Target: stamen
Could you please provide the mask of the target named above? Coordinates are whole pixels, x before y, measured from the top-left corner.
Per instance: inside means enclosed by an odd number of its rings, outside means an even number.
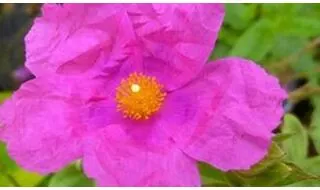
[[[116,96],[117,106],[117,110],[122,112],[125,118],[129,118],[137,120],[143,119],[147,119],[153,114],[159,110],[165,98],[166,94],[163,90],[163,86],[157,81],[155,77],[147,76],[141,73],[131,73],[128,78],[122,80],[120,84],[117,89]]]

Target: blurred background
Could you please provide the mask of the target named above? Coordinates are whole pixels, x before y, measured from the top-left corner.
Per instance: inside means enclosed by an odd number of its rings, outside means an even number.
[[[283,86],[289,93],[289,98],[283,105],[288,115],[279,129],[275,133],[291,134],[290,138],[281,143],[281,147],[286,153],[286,158],[301,167],[308,172],[316,175],[320,175],[320,76],[320,4],[226,4],[226,14],[223,26],[220,32],[218,41],[210,59],[216,59],[227,56],[239,56],[251,59],[263,67],[270,73],[277,76]],[[41,4],[0,4],[0,102],[24,82],[34,77],[24,66],[24,37],[30,28],[33,20],[40,12]],[[52,176],[40,176],[36,174],[31,174],[17,167],[6,153],[4,145],[0,145],[0,186],[12,186],[16,183],[25,186],[41,186],[49,183],[54,186],[58,186],[62,178],[58,175],[52,182]],[[73,168],[65,172],[71,172],[74,176],[72,186],[85,186],[91,183]],[[298,186],[320,186],[319,180],[294,184]],[[1,166],[3,170],[11,171],[14,167],[16,172],[9,175],[1,173]],[[61,186],[68,186],[67,183]]]
[[[24,43],[23,39],[27,32],[31,26],[33,19],[38,13],[41,5],[37,4],[0,4],[0,91],[9,91],[17,88],[20,83],[31,78],[27,71],[23,68],[24,58]]]

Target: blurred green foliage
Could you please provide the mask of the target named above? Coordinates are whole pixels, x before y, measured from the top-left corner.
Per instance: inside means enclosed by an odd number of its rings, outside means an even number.
[[[262,65],[269,72],[278,77],[284,87],[290,82],[303,78],[306,82],[305,87],[290,89],[288,104],[294,105],[304,100],[309,100],[312,109],[302,110],[303,116],[294,113],[285,115],[281,126],[274,138],[274,142],[270,148],[268,156],[248,171],[236,171],[222,172],[206,164],[200,163],[199,165],[204,186],[320,186],[320,83],[320,67],[319,63],[320,53],[319,49],[320,39],[320,4],[226,4],[226,14],[224,23],[214,50],[211,56],[212,60],[228,56],[238,56],[254,60],[258,64]],[[93,186],[93,182],[85,177],[80,168],[74,163],[54,175],[42,176],[28,172],[20,168],[11,160],[6,151],[4,144],[0,144],[0,186]],[[11,94],[9,93],[0,93],[0,102]],[[0,60],[4,59],[5,52],[1,50]],[[0,19],[3,19],[5,12],[1,12]]]
[[[260,164],[263,169],[257,173],[253,169],[247,172],[253,177],[250,179],[241,175],[232,173],[225,176],[226,181],[219,181],[218,185],[225,184],[231,186],[320,186],[320,179],[315,176],[320,174],[320,88],[319,84],[320,70],[319,58],[320,36],[320,4],[226,4],[226,14],[225,21],[211,59],[216,59],[227,56],[238,56],[253,60],[264,67],[271,73],[279,78],[280,82],[284,85],[299,79],[303,79],[306,81],[305,88],[288,90],[295,90],[289,94],[289,104],[295,104],[303,100],[307,100],[311,102],[311,110],[299,110],[304,113],[302,118],[298,115],[288,114],[284,117],[284,121],[275,139],[284,154],[283,158],[279,159],[265,170],[264,166],[270,165],[265,161]],[[295,176],[292,174],[298,174],[301,176]],[[273,159],[268,158],[269,161]]]
[[[94,186],[94,185],[93,181],[92,181],[85,176],[81,170],[81,168],[77,168],[75,163],[74,165],[72,165],[55,174],[50,181],[48,185],[50,187],[89,187]]]
[[[25,35],[31,26],[33,19],[39,11],[40,4],[1,4],[0,2],[0,67],[0,90],[8,90],[16,88],[17,84],[12,79],[12,71],[16,69],[23,64],[25,59],[24,54],[24,42],[23,40]]]

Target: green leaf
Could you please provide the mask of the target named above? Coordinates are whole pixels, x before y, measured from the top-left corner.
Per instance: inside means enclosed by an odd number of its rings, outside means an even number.
[[[320,156],[316,156],[316,157],[309,158],[305,160],[300,164],[303,169],[308,172],[315,175],[320,175]]]
[[[311,180],[320,180],[320,178],[316,176],[310,174],[304,171],[297,166],[292,163],[283,162],[283,161],[281,162],[277,162],[261,172],[255,175],[251,175],[249,176],[244,174],[240,172],[235,172],[229,173],[228,178],[233,179],[232,181],[234,186],[252,186],[256,187],[275,186],[284,186],[292,184],[300,181]],[[237,180],[238,184],[234,183]]]
[[[231,187],[232,186],[256,186],[260,187],[271,186],[285,186],[299,181],[319,179],[318,177],[304,171],[293,163],[287,162],[284,159],[284,153],[279,146],[275,142],[269,149],[268,155],[261,161],[255,165],[249,170],[243,171],[231,171],[226,173],[225,175]]]
[[[19,168],[15,170],[10,172],[5,172],[1,171],[0,174],[0,186],[13,187],[13,186],[32,187],[37,186],[38,183],[45,177],[35,173],[29,172],[20,168]]]
[[[49,187],[90,187],[94,186],[94,185],[93,181],[89,179],[79,170],[74,166],[76,165],[72,165],[55,174],[51,179],[49,183]]]
[[[290,20],[289,19],[289,18],[291,19],[292,17],[297,16],[303,7],[302,4],[262,4],[262,12],[261,10],[262,17],[267,17],[273,19],[273,20],[278,18],[282,19],[282,18]]]
[[[320,180],[316,179],[312,179],[310,180],[305,180],[301,181],[288,185],[288,187],[319,187],[320,185]]]
[[[21,185],[19,186],[26,187],[32,187],[37,186],[38,183],[41,182],[44,177],[36,173],[30,172],[22,169],[18,169],[12,173],[11,174],[14,179]]]
[[[227,55],[229,50],[230,50],[230,46],[226,45],[222,43],[219,43],[214,49],[210,57],[210,60],[213,60],[224,57]]]
[[[316,176],[309,173],[303,170],[295,164],[293,163],[287,162],[285,163],[288,168],[290,173],[287,177],[280,181],[274,186],[284,186],[289,185],[295,183],[299,181],[312,180],[320,180],[319,176]]]
[[[305,53],[304,55],[300,56],[298,60],[297,60],[291,64],[293,69],[298,72],[303,72],[307,73],[307,76],[310,76],[314,74],[315,73],[317,73],[317,69],[316,68],[318,64],[314,59],[312,53]]]
[[[251,186],[272,186],[278,183],[282,180],[283,180],[288,176],[290,175],[290,170],[285,164],[281,163],[277,163],[269,167],[268,168],[268,169],[263,171],[263,172],[258,174],[258,175],[247,177],[244,180],[246,185]]]
[[[6,151],[5,145],[2,143],[0,143],[0,186],[15,186],[17,185],[25,187],[32,187],[36,185],[42,180],[43,176],[39,175],[38,174],[26,171],[18,167],[14,161],[9,157]],[[5,182],[7,184],[6,185],[1,183]]]
[[[0,173],[0,187],[14,187],[14,186],[3,173]]]
[[[319,36],[320,34],[320,22],[319,18],[315,18],[303,16],[297,16],[289,19],[285,19],[285,20],[281,22],[281,24],[279,28],[279,32],[281,32],[282,34],[291,35],[289,36],[308,37],[312,37]]]
[[[278,35],[285,35],[292,36],[300,38],[302,37],[306,38],[318,36],[320,33],[320,26],[319,13],[312,15],[312,12],[319,12],[319,10],[307,8],[300,4],[263,4],[262,7],[262,12],[263,18],[268,18],[272,19]],[[305,15],[309,13],[311,15]]]
[[[302,7],[300,11],[300,14],[303,13],[303,15],[308,17],[319,18],[320,16],[320,4],[301,4],[301,8]]]
[[[230,186],[235,187],[240,187],[249,186],[245,179],[241,176],[242,175],[236,172],[227,172],[226,175],[227,178],[230,185]]]
[[[2,102],[7,98],[11,96],[11,92],[0,92],[0,104]]]
[[[227,172],[226,176],[231,186],[270,186],[270,185],[278,182],[280,176],[285,176],[290,174],[284,175],[286,170],[283,168],[282,161],[284,156],[284,152],[281,149],[276,143],[272,143],[269,149],[267,156],[262,160],[258,163],[254,165],[251,169],[247,170],[242,170]]]
[[[7,153],[6,147],[4,143],[0,142],[0,174],[2,170],[2,172],[7,172],[5,173],[9,172],[9,173],[16,170],[17,168],[18,170],[18,167],[15,162],[11,159]]]
[[[310,133],[309,133],[316,149],[319,154],[320,152],[320,97],[318,96],[314,96],[316,97],[312,97],[311,99],[315,108],[312,114],[312,117],[310,129]]]
[[[288,139],[294,135],[296,133],[278,133],[280,134],[276,134],[273,138],[273,141],[279,143],[284,141]]]
[[[225,4],[226,13],[224,21],[225,23],[230,25],[233,29],[238,30],[242,30],[246,28],[253,20],[256,14],[258,4]]]
[[[221,42],[226,45],[232,47],[239,38],[239,34],[238,32],[233,30],[229,28],[222,28],[219,34],[219,42]],[[216,45],[219,46],[219,45],[220,44]],[[214,50],[215,52],[215,49]]]
[[[230,186],[228,183],[228,182],[225,177],[225,173],[215,168],[214,168],[208,164],[204,163],[199,163],[198,165],[201,176],[202,185],[205,186],[213,186],[215,187],[220,186],[225,186],[223,187]]]
[[[48,174],[50,175],[45,176],[40,180],[42,181],[39,181],[35,187],[48,187],[51,179],[53,176],[53,174]]]
[[[291,138],[284,141],[282,143],[283,148],[287,154],[288,159],[299,163],[302,160],[306,159],[307,155],[308,145],[308,137],[306,129],[302,126],[301,122],[294,116],[290,114],[286,114],[284,118],[284,123],[281,129],[282,133],[294,133],[294,134]]]
[[[273,28],[272,23],[270,20],[262,19],[260,20],[259,20],[255,23],[243,33],[237,41],[236,43],[231,50],[229,54],[231,56],[238,56],[250,59],[257,61],[261,61],[272,48],[274,44],[275,40],[275,35],[273,31]]]
[[[308,42],[308,40],[304,38],[292,36],[287,36],[277,35],[277,36],[274,47],[272,49],[271,54],[275,61],[280,60],[287,56],[289,56],[301,50]]]

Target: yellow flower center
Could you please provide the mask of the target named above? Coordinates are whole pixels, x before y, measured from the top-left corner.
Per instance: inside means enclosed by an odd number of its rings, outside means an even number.
[[[141,73],[131,73],[128,78],[122,80],[120,84],[116,90],[116,94],[117,110],[122,112],[124,115],[124,117],[128,117],[135,120],[147,119],[153,114],[159,110],[162,104],[166,94],[163,90],[163,86],[157,81],[155,77],[147,76]]]

